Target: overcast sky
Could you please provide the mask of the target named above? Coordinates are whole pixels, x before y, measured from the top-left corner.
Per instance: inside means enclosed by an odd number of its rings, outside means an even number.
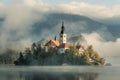
[[[40,1],[50,4],[60,4],[67,3],[72,1],[79,2],[84,2],[96,5],[101,5],[108,6],[112,6],[119,5],[120,4],[120,0],[36,0],[39,2]],[[0,0],[0,2],[7,4],[12,2],[14,0]]]

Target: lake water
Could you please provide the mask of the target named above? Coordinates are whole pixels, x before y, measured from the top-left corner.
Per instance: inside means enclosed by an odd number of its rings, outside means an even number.
[[[9,66],[5,65],[1,65],[0,68],[0,80],[120,80],[120,67],[118,66],[102,66],[104,67],[100,66],[16,66],[18,67],[10,65]]]

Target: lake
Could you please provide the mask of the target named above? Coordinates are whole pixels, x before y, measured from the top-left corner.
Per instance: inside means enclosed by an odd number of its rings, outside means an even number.
[[[118,66],[21,66],[5,65],[1,65],[0,68],[0,80],[119,80],[120,78],[120,67]]]

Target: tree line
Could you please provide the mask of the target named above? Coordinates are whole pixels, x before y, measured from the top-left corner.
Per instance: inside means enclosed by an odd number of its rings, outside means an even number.
[[[38,45],[35,43],[33,43],[31,47],[32,48],[25,48],[27,49],[23,52],[21,52],[20,51],[19,56],[15,62],[14,60],[14,64],[17,65],[61,65],[65,64],[72,65],[104,65],[105,61],[105,59],[100,57],[98,53],[95,51],[91,45],[86,48],[88,49],[86,49],[81,53],[83,54],[79,54],[79,52],[73,44],[70,48],[71,49],[65,50],[67,51],[63,54],[59,54],[57,48],[49,47],[49,51],[47,52],[45,52],[45,48],[43,47],[39,44]]]

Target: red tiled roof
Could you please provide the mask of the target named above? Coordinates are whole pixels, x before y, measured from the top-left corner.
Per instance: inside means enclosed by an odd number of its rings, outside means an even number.
[[[44,45],[47,46],[53,44],[56,46],[59,46],[60,44],[58,40],[51,40]]]
[[[70,46],[70,45],[66,43],[61,43],[63,44],[60,44],[59,48],[69,48]]]

